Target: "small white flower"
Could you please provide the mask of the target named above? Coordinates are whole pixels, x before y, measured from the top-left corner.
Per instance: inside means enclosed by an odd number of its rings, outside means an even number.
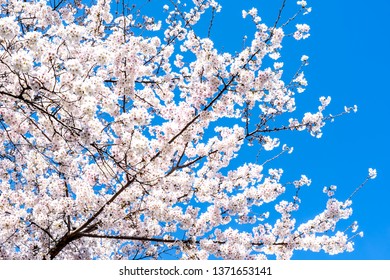
[[[356,221],[355,221],[352,226],[352,232],[356,232],[358,228],[358,225]]]
[[[293,151],[293,147],[290,147],[285,144],[282,146],[282,150],[284,151],[288,151],[288,154],[291,154]]]
[[[26,73],[32,69],[33,63],[33,59],[31,55],[27,52],[23,50],[22,50],[17,53],[15,53],[12,57],[12,64],[15,68],[17,70]]]
[[[256,8],[252,8],[252,9],[248,11],[248,14],[252,16],[252,17],[256,17],[258,12],[258,11]]]
[[[312,12],[312,8],[310,7],[308,8],[306,8],[304,13],[302,14],[304,15],[308,14]]]
[[[326,99],[323,95],[319,100],[320,100],[322,106],[325,107],[329,105],[331,101],[331,97],[329,95]]]
[[[0,38],[7,40],[11,40],[12,39],[17,35],[19,31],[19,27],[17,23],[13,17],[6,17],[4,18],[0,18]]]
[[[283,62],[275,62],[274,65],[274,67],[276,70],[282,68],[283,66]]]
[[[270,151],[274,149],[274,148],[279,146],[280,143],[278,138],[276,138],[272,139],[271,137],[267,136],[266,135],[263,139],[264,141],[263,146],[266,151]]]
[[[369,176],[371,179],[375,179],[377,175],[377,173],[376,169],[369,168],[368,170],[369,174]]]
[[[307,55],[302,55],[301,60],[303,62],[307,61],[309,58]]]
[[[309,30],[310,32],[310,26],[306,24],[298,24],[296,25],[297,31],[294,32],[293,37],[297,40],[305,39],[309,37],[310,35]]]
[[[278,52],[274,52],[270,54],[269,53],[269,57],[272,59],[276,60],[280,58],[280,53]]]

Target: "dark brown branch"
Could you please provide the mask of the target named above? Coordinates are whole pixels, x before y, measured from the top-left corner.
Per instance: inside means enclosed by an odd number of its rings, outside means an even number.
[[[183,240],[168,239],[158,238],[149,237],[131,236],[118,236],[102,235],[96,234],[82,233],[81,236],[85,237],[94,238],[111,239],[124,240],[128,240],[146,242],[154,242],[170,244],[178,243],[191,244],[200,244],[200,240],[185,239]],[[289,244],[285,242],[284,242],[276,242],[271,245],[276,246],[285,246]],[[264,243],[260,242],[252,242],[251,245],[254,246],[264,246]],[[214,243],[221,244],[225,244],[226,242],[225,241],[221,241],[213,240]]]
[[[50,259],[54,259],[61,251],[64,248],[71,242],[80,238],[84,235],[81,234],[86,233],[93,231],[97,229],[98,222],[93,223],[97,218],[104,210],[107,206],[111,204],[121,193],[135,181],[135,176],[132,179],[122,186],[120,190],[115,193],[103,206],[83,224],[78,228],[75,231],[65,234],[49,252]]]

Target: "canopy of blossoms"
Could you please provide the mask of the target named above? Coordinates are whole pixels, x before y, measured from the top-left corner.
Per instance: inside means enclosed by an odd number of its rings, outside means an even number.
[[[320,138],[324,124],[335,117],[324,113],[331,97],[320,97],[318,111],[290,118],[286,123],[276,126],[278,117],[292,114],[296,107],[294,95],[304,91],[307,82],[302,70],[308,62],[308,56],[302,56],[302,66],[291,81],[282,80],[283,64],[280,60],[280,51],[285,38],[300,40],[309,37],[310,26],[303,24],[294,24],[294,19],[312,11],[305,1],[298,1],[296,12],[286,21],[281,21],[286,1],[282,1],[278,17],[271,26],[263,22],[256,8],[243,12],[243,17],[252,21],[255,29],[246,47],[234,54],[216,49],[212,40],[198,35],[194,28],[205,13],[220,13],[221,7],[215,0],[161,1],[162,21],[145,15],[141,16],[125,7],[114,14],[110,0],[99,0],[93,5],[77,1],[52,3],[43,1],[0,0],[0,259],[120,259],[163,258],[166,252],[183,259],[206,259],[212,257],[227,259],[290,259],[295,250],[323,251],[332,254],[353,250],[353,237],[358,234],[356,221],[346,230],[335,229],[338,222],[351,216],[351,199],[340,201],[334,197],[335,186],[323,189],[329,197],[324,209],[307,222],[298,225],[292,214],[299,209],[300,201],[298,194],[301,187],[312,182],[304,175],[291,183],[283,183],[283,170],[258,163],[255,157],[240,166],[231,163],[247,145],[256,145],[264,151],[292,152],[292,148],[282,145],[276,135],[280,130],[305,131]],[[278,218],[271,222],[263,205],[272,203]],[[289,200],[281,199],[287,188],[296,189],[296,195]],[[371,168],[366,181],[375,177],[377,172]],[[347,107],[341,115],[357,109]],[[275,63],[268,65],[263,61],[272,59]]]

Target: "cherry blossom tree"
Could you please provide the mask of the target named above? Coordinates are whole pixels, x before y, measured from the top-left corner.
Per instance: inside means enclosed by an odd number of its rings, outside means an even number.
[[[351,198],[340,201],[334,197],[335,185],[324,189],[328,197],[324,210],[298,226],[293,215],[300,207],[299,190],[312,182],[304,175],[292,182],[284,182],[282,169],[269,167],[272,159],[293,151],[276,137],[278,131],[308,131],[313,137],[321,137],[322,129],[326,122],[357,109],[352,107],[335,116],[324,113],[331,97],[320,97],[318,111],[295,115],[295,94],[303,92],[307,83],[303,71],[309,59],[303,54],[300,68],[292,79],[284,81],[280,50],[284,41],[307,39],[311,27],[295,21],[311,11],[306,1],[298,1],[295,14],[284,17],[286,0],[282,1],[274,22],[270,26],[263,22],[256,8],[241,12],[243,17],[253,22],[255,32],[245,40],[247,46],[233,54],[217,50],[210,36],[200,36],[196,30],[204,16],[212,15],[209,28],[222,7],[214,0],[172,1],[149,1],[148,5],[161,5],[160,21],[125,2],[112,3],[108,0],[98,0],[93,3],[83,3],[78,0],[38,1],[1,0],[0,25],[0,259],[126,259],[163,258],[168,254],[184,259],[206,259],[212,257],[227,259],[290,259],[296,250],[325,251],[330,255],[353,250],[353,237],[359,234],[356,221],[346,230],[337,228],[339,220],[349,219],[352,213]],[[249,147],[261,149],[261,156],[268,158],[261,164],[255,156],[239,166],[233,162]],[[273,205],[277,219],[271,220],[268,205]],[[377,174],[370,168],[368,177],[357,190]],[[294,190],[295,196],[282,196],[290,189]],[[290,116],[289,122],[283,122],[282,116]]]

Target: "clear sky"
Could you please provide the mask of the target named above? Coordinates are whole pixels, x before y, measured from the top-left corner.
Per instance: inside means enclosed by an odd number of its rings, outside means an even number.
[[[297,177],[301,174],[305,174],[312,179],[312,185],[301,192],[302,204],[297,219],[303,221],[313,218],[324,206],[326,198],[322,193],[323,186],[338,185],[336,196],[341,200],[346,199],[365,178],[369,167],[376,168],[378,172],[377,178],[369,182],[353,199],[353,219],[359,222],[359,230],[364,231],[364,238],[355,237],[355,252],[329,256],[324,254],[300,252],[295,253],[294,259],[390,259],[390,189],[388,185],[390,161],[388,130],[390,91],[387,84],[389,80],[390,47],[389,16],[390,2],[385,0],[373,0],[369,2],[360,0],[350,1],[309,1],[307,5],[313,8],[312,14],[299,18],[296,23],[308,23],[311,27],[311,35],[307,40],[297,42],[289,38],[283,45],[281,61],[285,62],[286,79],[291,71],[295,71],[302,53],[308,55],[310,64],[304,71],[310,85],[303,94],[297,97],[298,111],[317,110],[319,96],[332,96],[332,101],[326,112],[336,114],[343,111],[344,105],[351,106],[358,105],[358,113],[346,115],[323,127],[324,134],[321,139],[316,139],[304,132],[300,133],[280,134],[282,143],[294,146],[294,153],[274,161],[271,166],[284,168],[287,176]],[[271,25],[277,15],[282,0],[248,0],[236,1],[222,0],[223,11],[216,16],[211,35],[218,47],[229,52],[241,50],[243,34],[250,34],[251,26],[250,21],[241,19],[241,10],[255,6],[265,22]],[[296,7],[296,1],[288,0],[287,15]]]
[[[308,5],[313,8],[312,14],[300,18],[294,23],[308,23],[311,27],[311,36],[306,40],[297,42],[290,37],[284,42],[281,61],[285,62],[285,71],[286,81],[294,73],[300,63],[300,58],[303,54],[308,55],[310,64],[304,71],[309,83],[307,90],[301,95],[297,96],[297,112],[315,111],[319,103],[317,99],[321,96],[332,96],[332,101],[326,112],[336,114],[344,111],[344,105],[351,106],[358,105],[358,113],[343,116],[326,125],[323,130],[324,134],[321,139],[312,138],[307,132],[279,134],[282,142],[294,147],[294,153],[273,161],[269,168],[284,168],[286,178],[298,179],[301,174],[306,174],[312,181],[311,187],[302,189],[301,195],[302,203],[297,220],[302,222],[312,218],[325,208],[326,196],[321,192],[324,186],[337,185],[336,197],[344,201],[364,180],[368,174],[368,167],[376,168],[378,172],[377,178],[368,182],[353,198],[354,213],[351,221],[357,220],[365,236],[355,238],[355,252],[332,256],[320,253],[295,252],[293,259],[390,259],[390,187],[388,186],[390,161],[388,130],[390,91],[387,85],[389,78],[390,25],[388,20],[390,11],[390,1],[384,0],[362,1],[364,0],[346,1],[333,0],[321,1],[308,0]],[[242,19],[241,10],[256,7],[265,24],[272,25],[277,16],[282,0],[218,0],[222,5],[222,12],[216,15],[211,32],[211,37],[219,50],[233,53],[242,49],[244,35],[250,35],[254,27],[249,19]],[[287,0],[286,16],[290,16],[297,7],[296,0]],[[160,9],[167,1],[151,1],[152,9]],[[203,30],[203,36],[207,35],[208,19],[199,26],[199,30]],[[247,153],[241,161],[251,161],[252,154]]]

